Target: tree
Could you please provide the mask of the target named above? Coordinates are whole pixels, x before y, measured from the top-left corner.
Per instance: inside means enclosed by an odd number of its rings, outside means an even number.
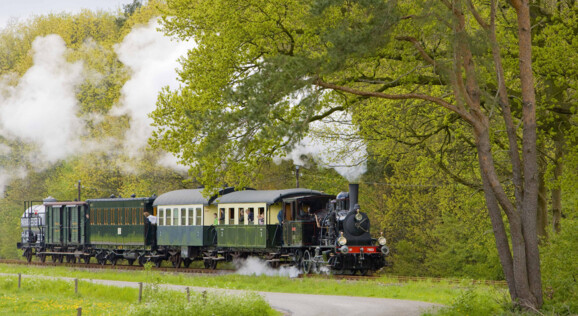
[[[173,0],[168,2],[164,25],[166,34],[197,40],[198,46],[184,61],[180,75],[183,86],[177,91],[164,90],[159,97],[157,110],[152,114],[157,128],[155,139],[161,147],[176,154],[202,182],[215,186],[226,182],[243,184],[249,171],[255,169],[265,160],[288,151],[308,132],[308,124],[337,112],[347,110],[356,115],[355,105],[372,100],[413,100],[417,105],[446,110],[467,126],[477,152],[481,181],[500,259],[513,301],[529,309],[541,308],[542,296],[536,220],[537,216],[538,174],[536,137],[536,104],[532,69],[530,9],[528,0],[511,1],[512,9],[498,6],[497,1],[484,2],[449,0],[431,1],[317,1],[305,2],[285,0],[271,1],[231,1]],[[507,169],[511,170],[510,182],[501,178],[498,169],[505,161],[494,149],[492,139],[499,129],[506,129]],[[505,45],[497,37],[508,30],[503,27],[509,18],[515,18],[518,31],[513,36],[518,45]],[[502,47],[509,49],[508,54],[517,55],[518,70],[504,67]],[[510,99],[508,88],[520,88],[521,102]],[[502,212],[508,219],[512,247],[511,251]],[[501,121],[496,118],[494,110],[502,115]],[[521,133],[516,129],[517,123],[522,125]],[[346,101],[338,101],[341,93]]]

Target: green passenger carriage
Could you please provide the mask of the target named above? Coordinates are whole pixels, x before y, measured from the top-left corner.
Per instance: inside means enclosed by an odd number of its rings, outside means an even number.
[[[210,198],[205,198],[202,193],[202,189],[185,189],[168,192],[159,196],[153,204],[157,212],[157,243],[159,247],[159,252],[163,254],[164,258],[172,262],[174,267],[178,267],[183,263],[187,268],[192,261],[201,257],[202,255],[201,249],[213,246],[216,242],[216,232],[213,225],[217,211],[216,206],[212,204],[214,200],[218,195]],[[220,194],[226,194],[234,189],[221,190]],[[159,257],[155,262],[159,264],[164,259]]]

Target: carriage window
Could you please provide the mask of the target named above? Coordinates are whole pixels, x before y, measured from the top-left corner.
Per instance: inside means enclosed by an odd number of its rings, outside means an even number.
[[[219,224],[222,225],[224,224],[225,213],[225,209],[224,208],[220,208],[219,213]]]
[[[235,213],[235,209],[233,208],[229,208],[228,220],[228,224],[234,224]]]
[[[244,224],[246,220],[246,215],[244,211],[244,208],[239,208],[238,215],[239,213],[239,224]]]
[[[197,223],[194,223],[194,209],[192,208],[188,208],[188,225],[194,225]]]
[[[170,226],[171,224],[172,209],[168,208],[166,210],[166,217],[165,224],[166,226]]]
[[[260,225],[264,225],[266,221],[265,220],[265,208],[261,207],[259,208],[258,209],[258,220],[257,218],[256,223]]]
[[[179,222],[179,209],[177,208],[173,208],[172,224],[171,225],[175,226],[179,225],[178,220]]]
[[[251,225],[256,223],[256,217],[257,217],[254,212],[254,208],[248,208],[247,211],[247,215],[246,213],[248,224],[252,224]]]
[[[202,208],[196,208],[196,225],[203,225],[202,220]]]
[[[180,225],[186,225],[187,215],[187,210],[185,208],[181,208],[181,218]]]
[[[94,210],[90,210],[89,215],[90,213],[89,218],[89,220],[91,225],[94,224],[95,213]]]
[[[164,210],[165,209],[162,208],[158,209],[158,225],[161,226],[165,225],[164,216]]]

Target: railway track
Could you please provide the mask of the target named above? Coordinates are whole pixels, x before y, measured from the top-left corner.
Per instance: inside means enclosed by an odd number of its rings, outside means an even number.
[[[419,277],[409,276],[387,275],[377,274],[379,275],[338,275],[320,274],[306,275],[300,274],[297,278],[319,278],[358,281],[376,281],[384,278],[388,279],[392,279],[399,283],[416,282],[424,282],[472,285],[482,284],[503,287],[507,287],[506,281],[494,280],[474,280],[446,278]],[[61,263],[33,261],[29,263],[23,260],[9,259],[0,259],[0,264],[28,265],[29,266],[62,266],[75,268],[92,269],[98,270],[99,269],[124,271],[139,270],[144,270],[145,267],[137,265],[103,265],[96,263]],[[184,268],[162,267],[153,267],[154,271],[206,275],[212,274],[214,275],[235,273],[235,270],[230,269],[220,269]]]
[[[133,265],[123,265],[119,264],[113,265],[103,265],[96,263],[69,263],[47,262],[43,263],[38,261],[32,261],[29,263],[23,260],[7,259],[0,259],[0,264],[8,264],[34,266],[56,266],[89,269],[114,270],[123,271],[140,270],[144,270],[145,266]],[[153,267],[154,271],[173,272],[195,274],[226,274],[235,272],[235,270],[227,269],[217,269],[213,270],[209,269],[191,268],[183,268],[161,267]]]

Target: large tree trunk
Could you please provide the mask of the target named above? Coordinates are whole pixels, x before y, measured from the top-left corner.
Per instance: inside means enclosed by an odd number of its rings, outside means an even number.
[[[529,309],[538,309],[543,305],[542,296],[540,262],[539,254],[536,222],[538,203],[537,199],[538,193],[538,176],[536,122],[536,107],[532,67],[532,54],[530,9],[528,0],[513,0],[512,3],[517,12],[519,47],[519,55],[520,75],[523,105],[522,116],[523,127],[522,150],[524,154],[524,197],[521,210],[522,224],[522,231],[525,243],[527,271],[531,291],[533,295],[532,299],[520,301]]]
[[[495,239],[497,249],[500,261],[509,289],[511,300],[515,301],[518,296],[515,285],[514,270],[512,257],[509,243],[502,217],[501,211],[499,205],[493,192],[487,176],[487,172],[482,170],[481,174],[488,213],[490,217]],[[488,154],[492,155],[485,149],[478,146],[478,156],[480,167],[483,168],[483,160],[491,160],[492,158],[486,155]],[[478,133],[475,133],[477,140],[477,144],[480,144],[479,137]]]

